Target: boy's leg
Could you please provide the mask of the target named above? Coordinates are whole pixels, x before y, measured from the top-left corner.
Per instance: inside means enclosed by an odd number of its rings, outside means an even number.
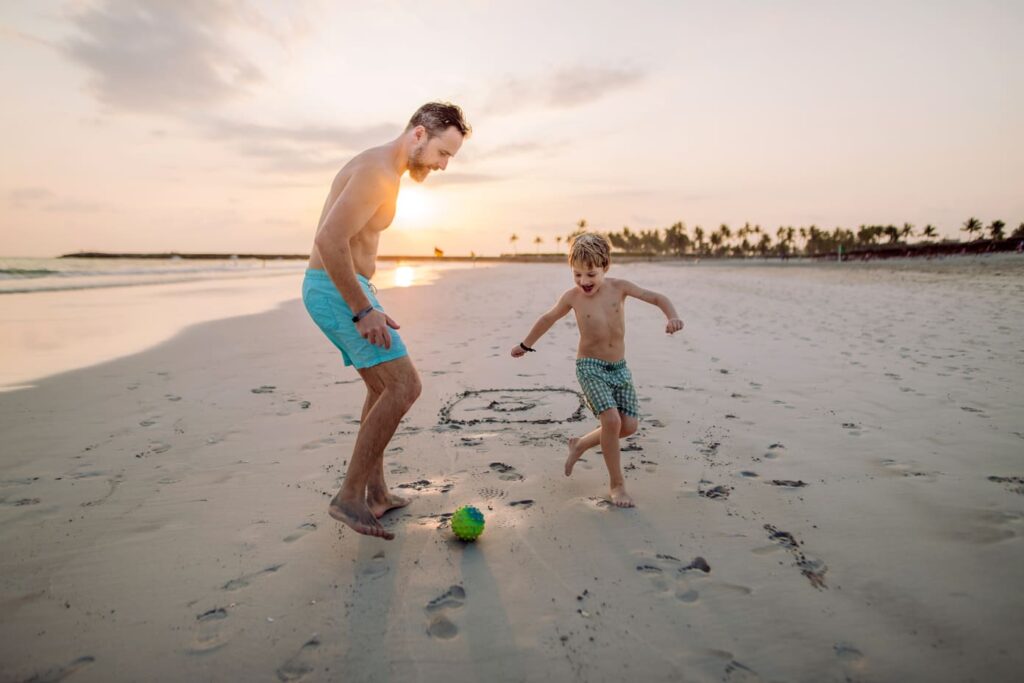
[[[570,476],[575,465],[581,458],[586,451],[600,444],[602,428],[598,427],[582,437],[571,437],[568,442],[569,454],[565,464],[565,475]],[[619,434],[621,439],[636,432],[638,424],[637,418],[620,412],[621,426]]]
[[[610,476],[610,490],[612,503],[619,507],[633,507],[634,503],[625,489],[624,476],[621,469],[619,440],[622,427],[622,420],[618,408],[611,408],[600,413],[601,427],[600,442],[603,456]]]

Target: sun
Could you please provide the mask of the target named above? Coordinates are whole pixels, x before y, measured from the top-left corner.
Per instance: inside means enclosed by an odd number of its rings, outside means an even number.
[[[414,228],[423,227],[428,223],[433,215],[433,200],[424,189],[413,186],[401,187],[397,200],[395,217],[393,224],[398,227]]]

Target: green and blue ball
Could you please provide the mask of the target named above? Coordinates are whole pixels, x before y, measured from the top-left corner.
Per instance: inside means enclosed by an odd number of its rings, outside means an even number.
[[[458,508],[452,516],[451,521],[451,527],[456,536],[461,540],[466,541],[473,541],[482,534],[485,524],[483,513],[474,506],[467,505]]]

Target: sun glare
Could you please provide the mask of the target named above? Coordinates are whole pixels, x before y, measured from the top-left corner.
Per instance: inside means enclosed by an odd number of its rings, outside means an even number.
[[[404,187],[400,190],[397,201],[394,225],[401,227],[424,227],[431,218],[433,211],[433,200],[424,189],[416,187]]]
[[[415,281],[416,277],[416,273],[414,268],[410,266],[398,266],[394,272],[395,287],[410,287]]]

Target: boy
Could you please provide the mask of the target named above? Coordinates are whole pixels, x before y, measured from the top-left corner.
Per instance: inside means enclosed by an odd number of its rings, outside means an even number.
[[[569,454],[565,464],[565,476],[571,475],[574,465],[589,448],[600,445],[610,477],[611,502],[618,507],[634,507],[634,502],[626,491],[620,463],[619,439],[633,434],[638,427],[639,409],[632,377],[624,359],[624,305],[626,297],[631,296],[660,308],[667,317],[666,333],[673,334],[684,326],[670,300],[663,295],[642,288],[629,281],[605,277],[610,264],[610,245],[604,237],[595,233],[585,233],[576,237],[570,246],[569,263],[572,269],[575,286],[564,293],[552,309],[539,318],[525,339],[511,350],[511,355],[517,358],[533,350],[532,345],[558,321],[573,309],[580,334],[576,364],[577,377],[592,411],[600,419],[600,427],[581,437],[568,440]]]

